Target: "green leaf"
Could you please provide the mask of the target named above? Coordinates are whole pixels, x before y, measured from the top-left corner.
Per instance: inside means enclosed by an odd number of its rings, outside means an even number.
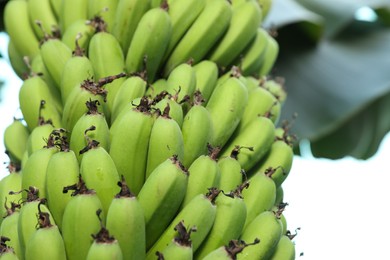
[[[278,31],[277,39],[280,45],[280,54],[274,68],[273,74],[285,78],[288,95],[282,117],[288,120],[295,111],[299,114],[294,129],[299,138],[310,139],[314,156],[337,159],[348,155],[358,158],[367,159],[375,153],[383,137],[390,129],[390,30],[383,21],[390,21],[389,10],[385,6],[385,1],[327,0],[299,0],[300,5],[291,0],[275,0],[266,24],[275,26]],[[370,5],[377,10],[380,19],[376,22],[359,21],[355,19],[355,13],[360,7]],[[323,34],[314,41],[311,33],[301,23],[312,24],[312,28],[317,27],[317,34],[322,31],[318,17],[322,17]],[[302,20],[296,19],[296,12],[305,13],[304,8],[309,13],[318,15],[302,16]],[[285,6],[289,7],[291,12],[286,12]],[[290,16],[290,23],[286,23],[289,19],[285,16]]]

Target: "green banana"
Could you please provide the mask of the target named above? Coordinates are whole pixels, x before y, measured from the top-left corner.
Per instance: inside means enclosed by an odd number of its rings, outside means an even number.
[[[3,18],[6,31],[14,45],[16,50],[23,57],[27,55],[31,61],[35,55],[39,53],[39,41],[35,34],[31,24],[29,20],[28,1],[26,0],[15,0],[7,2],[4,8],[4,14]]]
[[[206,195],[200,194],[195,197],[181,210],[178,213],[171,223],[153,246],[147,251],[146,259],[154,259],[156,252],[164,250],[170,242],[178,233],[173,229],[179,222],[183,222],[186,227],[196,227],[197,231],[193,233],[191,239],[193,248],[193,252],[195,252],[207,235],[211,229],[215,218],[216,212],[215,200],[221,191],[215,188],[210,188],[208,193]]]
[[[180,103],[186,96],[192,96],[195,90],[196,86],[196,79],[195,72],[191,64],[187,63],[182,63],[173,69],[169,75],[167,79],[167,88],[166,90],[169,94],[174,95],[177,93],[177,99]]]
[[[74,151],[69,149],[69,144],[65,135],[60,132],[58,138],[60,143],[59,146],[59,151],[51,156],[48,162],[46,172],[45,192],[47,200],[47,204],[58,228],[61,230],[62,226],[62,219],[66,205],[71,198],[69,195],[62,192],[62,188],[70,183],[74,183],[78,181],[79,169],[79,164]]]
[[[225,245],[218,248],[212,251],[203,258],[203,260],[233,260],[237,259],[237,255],[241,253],[246,247],[254,245],[260,242],[260,240],[256,239],[255,239],[253,243],[245,243],[245,241],[239,240],[233,240],[229,241],[228,245]]]
[[[222,67],[226,67],[238,57],[244,49],[256,35],[257,29],[259,27],[262,18],[261,13],[261,9],[255,1],[247,1],[233,10],[229,26],[224,35],[211,52],[209,59],[217,63],[218,66]]]
[[[135,75],[127,78],[122,84],[119,88],[116,96],[113,103],[111,117],[111,122],[112,124],[118,115],[127,105],[129,103],[136,98],[142,97],[145,93],[147,87],[147,83],[145,79],[140,75]]]
[[[118,0],[88,0],[87,14],[88,19],[98,16],[107,24],[107,31],[112,33],[112,29],[114,25],[115,17],[118,4]]]
[[[124,73],[120,73],[120,74],[98,79],[98,82],[94,82],[90,79],[87,79],[82,82],[79,87],[75,87],[69,95],[67,101],[65,102],[62,119],[63,124],[67,130],[71,131],[76,123],[88,110],[88,109],[85,105],[88,100],[97,100],[101,105],[105,102],[107,94],[107,90],[103,86],[112,82],[119,78],[126,76]],[[103,113],[104,108],[98,112]]]
[[[60,11],[62,3],[62,0],[50,0],[50,4],[53,11],[57,19],[59,19],[60,15]]]
[[[147,78],[146,76],[148,82],[153,82],[157,73],[168,45],[168,43],[172,33],[172,28],[171,21],[166,9],[162,7],[160,7],[149,9],[142,17],[137,26],[129,46],[126,57],[126,69],[128,73],[139,72],[146,69]]]
[[[55,128],[52,124],[51,120],[45,121],[43,117],[40,116],[39,122],[37,126],[32,130],[28,138],[26,146],[27,152],[27,158],[31,155],[36,151],[42,148],[46,145],[46,142],[47,138]]]
[[[183,165],[188,168],[198,157],[207,153],[207,144],[211,141],[212,135],[212,124],[211,117],[208,110],[204,107],[202,105],[204,101],[200,92],[196,91],[193,98],[193,105],[188,111],[183,120],[183,123],[181,127],[183,138],[184,150]]]
[[[62,32],[66,32],[69,27],[73,23],[78,20],[86,20],[88,15],[88,0],[64,0],[66,1],[62,1],[61,5],[59,23],[60,21],[60,27]]]
[[[138,195],[138,200],[144,212],[146,229],[146,249],[148,250],[157,240],[167,227],[174,217],[182,202],[186,191],[188,178],[188,172],[182,165],[176,155],[165,160],[154,169],[146,180]]]
[[[148,86],[147,91],[146,89],[145,95],[149,96],[150,98],[154,98],[167,89],[168,85],[167,84],[167,80],[164,78],[160,78]]]
[[[99,108],[100,104],[98,100],[87,100],[86,104],[88,111],[78,119],[73,128],[70,138],[70,149],[76,152],[75,155],[79,162],[80,162],[84,154],[80,154],[79,151],[86,147],[87,143],[86,136],[90,139],[95,140],[99,142],[99,146],[103,148],[107,151],[109,151],[110,142],[109,137],[109,132],[110,132],[108,124],[105,118],[104,114],[99,112]],[[85,131],[93,125],[95,129],[92,131]]]
[[[28,242],[26,246],[25,257],[26,260],[35,259],[51,259],[66,260],[66,257],[64,241],[58,228],[55,224],[52,224],[50,220],[49,213],[41,211],[38,205],[38,227],[32,235]],[[41,247],[44,246],[44,248]]]
[[[165,77],[177,66],[192,59],[194,64],[200,62],[206,55],[209,51],[223,35],[227,29],[232,15],[232,10],[230,4],[224,0],[218,0],[214,1],[208,1],[202,11],[190,27],[182,37],[173,50],[166,62],[163,70],[163,74]]]
[[[208,254],[214,250],[226,244],[231,240],[238,239],[243,229],[245,223],[247,211],[246,210],[246,206],[241,196],[241,188],[246,187],[244,186],[236,189],[227,194],[225,193],[217,197],[215,203],[217,208],[214,223],[209,233],[197,251],[195,257],[198,259],[203,259]]]
[[[263,82],[263,87],[265,88],[275,96],[279,102],[283,105],[287,97],[287,93],[284,87],[285,81],[284,83],[284,78],[280,77],[276,77],[272,79],[270,79],[270,78]]]
[[[86,79],[94,78],[94,73],[93,66],[90,60],[86,57],[84,52],[81,48],[78,43],[79,37],[75,39],[76,42],[72,57],[68,59],[64,66],[61,76],[60,85],[60,89],[62,101],[62,104],[65,104],[69,96],[73,89],[79,86]]]
[[[212,140],[211,144],[214,146],[218,146],[222,147],[228,140],[238,125],[243,114],[248,100],[248,92],[244,84],[240,80],[239,78],[232,76],[215,88],[206,107],[210,113],[211,118],[213,125]]]
[[[10,246],[6,244],[10,241],[10,238],[3,236],[1,236],[0,239],[0,259],[5,260],[19,260],[19,259],[14,250],[11,246]]]
[[[182,203],[181,208],[183,208],[195,197],[200,194],[205,194],[210,187],[216,187],[219,182],[220,174],[220,170],[218,166],[217,161],[218,154],[220,150],[218,147],[213,147],[208,144],[207,147],[208,151],[208,155],[202,155],[195,159],[193,163],[189,166],[188,170],[189,172],[188,183],[184,198]]]
[[[274,39],[272,35],[267,35],[267,42],[268,40],[266,51],[264,57],[263,63],[258,71],[259,76],[264,76],[268,75],[271,71],[278,56],[279,50],[279,45],[275,38]]]
[[[102,209],[102,205],[95,191],[87,188],[81,176],[79,176],[79,180],[76,184],[64,187],[63,192],[65,193],[73,189],[72,198],[68,203],[63,214],[62,225],[62,235],[66,250],[66,259],[86,259],[89,249],[92,243],[91,234],[97,233],[100,229],[100,223],[95,214],[98,209]],[[106,218],[103,214],[102,219]]]
[[[38,39],[43,39],[45,32],[50,33],[54,31],[60,29],[58,24],[57,19],[51,7],[50,0],[27,0],[27,4],[30,22],[36,35]]]
[[[153,106],[153,109],[158,109],[156,110],[163,111],[168,105],[169,107],[169,117],[176,121],[180,128],[182,126],[184,118],[184,113],[182,105],[182,104],[183,103],[178,101],[178,93],[177,93],[173,95],[168,94],[166,91],[163,91],[156,98],[155,96],[154,102],[158,102]],[[159,101],[160,97],[165,96],[165,98],[160,99]]]
[[[150,136],[155,118],[152,115],[150,101],[147,97],[143,97],[137,106],[127,109],[117,117],[110,129],[110,149],[109,153],[116,165],[119,175],[124,176],[128,183],[133,193],[138,194],[144,182],[145,178],[146,163]]]
[[[14,202],[11,202],[11,206],[9,207],[5,205],[4,205],[6,210],[6,214],[3,218],[0,228],[0,237],[6,237],[10,239],[9,244],[14,250],[16,254],[20,259],[21,257],[21,253],[22,253],[20,248],[18,234],[18,227],[17,227],[19,215],[20,215],[19,208],[20,210],[21,205]]]
[[[40,52],[43,61],[45,65],[57,88],[60,90],[61,78],[62,73],[65,65],[68,60],[72,57],[72,50],[63,42],[58,38],[52,36],[46,35],[45,40],[40,47]]]
[[[29,136],[29,131],[27,127],[18,119],[14,118],[13,122],[6,127],[4,131],[3,140],[6,154],[7,154],[11,161],[20,164],[22,159],[23,155],[27,148],[26,144]]]
[[[125,55],[126,55],[135,32],[138,24],[145,13],[149,10],[150,6],[150,0],[118,0],[118,3],[116,11],[112,30],[112,34],[117,38],[120,44]]]
[[[122,175],[122,180],[118,184],[120,191],[112,201],[108,210],[106,220],[106,227],[118,241],[122,251],[124,259],[134,260],[143,259],[145,258],[146,247],[145,224],[145,219],[142,207],[136,196],[131,192]]]
[[[267,37],[268,33],[264,28],[258,26],[257,32],[255,37],[243,51],[242,55],[233,63],[239,66],[243,75],[247,76],[255,74],[259,71],[263,61],[265,54],[266,56],[266,51],[268,43]]]
[[[188,228],[188,231],[183,222],[179,222],[174,229],[178,232],[178,236],[173,239],[165,249],[161,252],[156,252],[157,257],[158,255],[158,260],[173,260],[177,259],[186,260],[192,260],[193,258],[192,242],[190,237],[192,232],[196,232],[196,227]]]
[[[55,127],[62,127],[61,119],[61,115],[62,111],[58,110],[59,104],[57,103],[55,98],[50,91],[49,87],[43,79],[37,75],[33,76],[27,79],[23,82],[19,92],[19,99],[20,107],[23,117],[26,122],[28,129],[31,131],[37,126],[41,117],[43,117],[51,120],[51,121]]]
[[[36,187],[40,193],[40,197],[45,198],[46,196],[46,174],[47,166],[51,157],[52,156],[59,151],[57,144],[55,130],[48,137],[46,146],[38,150],[31,154],[27,160],[23,169],[22,180],[22,189],[25,190],[29,189],[30,186]],[[26,194],[23,193],[21,198],[26,199]]]
[[[26,246],[28,242],[36,230],[37,224],[37,216],[40,211],[49,214],[50,223],[55,224],[55,222],[49,210],[44,203],[46,202],[45,199],[39,199],[39,190],[34,187],[30,186],[28,190],[21,190],[27,193],[26,197],[27,197],[22,206],[20,212],[17,225],[19,242],[22,255],[21,259],[25,259],[25,254]]]
[[[80,171],[81,175],[87,186],[92,188],[95,190],[98,197],[101,202],[104,215],[106,215],[110,204],[118,189],[117,187],[117,183],[119,180],[119,176],[114,162],[109,154],[103,147],[99,146],[99,142],[95,140],[91,140],[87,135],[87,146],[79,152],[83,154],[80,164]],[[92,126],[91,130],[95,128]]]
[[[270,260],[294,260],[295,258],[295,245],[291,238],[290,237],[286,235],[282,235],[276,247],[274,252],[271,257]]]
[[[257,0],[257,1],[259,4],[262,10],[262,13],[263,21],[267,15],[268,14],[273,2],[272,0]]]
[[[241,150],[246,148],[237,146],[231,152],[229,156],[224,156],[218,159],[218,166],[220,169],[220,177],[218,185],[218,188],[225,192],[236,189],[242,183],[245,176],[245,171],[242,169],[237,157]]]
[[[169,40],[167,50],[164,56],[164,61],[168,58],[172,51],[180,40],[196,19],[205,7],[207,0],[189,0],[185,1],[177,0],[168,0],[168,13],[171,19],[172,25],[172,34]],[[158,2],[162,2],[161,0]]]
[[[102,21],[97,18],[90,20],[78,20],[69,25],[66,31],[61,35],[61,41],[66,45],[72,50],[76,49],[76,44],[75,40],[78,36],[78,43],[83,50],[88,54],[88,49],[90,40],[96,31]]]
[[[239,154],[237,155],[237,159],[243,169],[247,172],[262,158],[264,157],[271,147],[275,137],[275,127],[272,121],[267,117],[259,116],[250,122],[248,126],[241,131],[235,132],[231,140],[229,140],[221,154],[221,156],[228,156],[233,149],[237,146],[248,147],[252,147],[249,149],[241,150]]]
[[[244,230],[241,235],[240,239],[245,241],[249,241],[253,240],[257,238],[260,239],[260,243],[247,248],[241,254],[237,255],[237,259],[269,259],[272,255],[282,235],[282,225],[279,219],[279,212],[265,211],[257,216]]]
[[[125,66],[125,61],[123,52],[119,43],[117,39],[111,34],[104,30],[104,23],[103,28],[92,36],[89,43],[88,52],[88,57],[92,64],[95,75],[97,79],[119,74],[124,74]],[[107,102],[105,110],[105,114],[108,120],[109,119],[112,111],[112,107],[116,96],[116,94],[121,85],[125,80],[125,78],[121,78],[104,86],[107,91]]]
[[[217,82],[218,76],[218,67],[216,63],[209,60],[203,60],[193,66],[194,72],[195,72],[196,82],[196,88],[195,86],[196,91],[200,91],[201,95],[202,95],[204,100],[204,104],[202,105],[206,106],[208,102],[210,97],[212,94]]]
[[[14,43],[10,40],[9,39],[8,45],[8,49],[7,54],[8,52],[8,59],[11,66],[14,71],[20,79],[24,79],[28,74],[29,70],[28,66],[24,63],[24,58],[19,52],[16,48]]]
[[[100,219],[101,210],[99,209],[96,213],[99,219],[101,227],[98,233],[92,235],[94,240],[91,246],[88,251],[86,258],[88,260],[104,260],[108,259],[115,260],[122,260],[123,256],[120,245],[114,236],[110,236],[109,230],[105,227],[101,218]]]
[[[263,212],[271,210],[275,203],[276,195],[276,189],[275,185],[273,181],[269,175],[270,173],[259,172],[249,180],[249,187],[241,192],[242,193],[247,210],[247,216],[245,226],[245,228],[249,226],[252,221],[260,214]]]
[[[184,152],[184,147],[183,136],[180,127],[176,121],[169,117],[170,106],[168,105],[155,120],[152,128],[150,132],[150,138],[148,146],[146,169],[145,176],[146,181],[149,176],[156,167],[161,163],[175,154],[180,162],[183,160]]]
[[[4,177],[0,180],[0,226],[7,212],[6,208],[10,208],[12,202],[18,202],[21,198],[21,194],[15,193],[10,193],[10,191],[17,191],[21,189],[21,184],[22,178],[20,168],[17,164],[10,162],[8,168],[9,174]]]
[[[278,186],[276,189],[275,205],[278,205],[283,202],[284,196],[284,191],[282,187],[283,186]]]

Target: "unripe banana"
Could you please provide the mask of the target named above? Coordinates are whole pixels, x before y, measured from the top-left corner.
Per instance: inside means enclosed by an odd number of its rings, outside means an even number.
[[[96,83],[89,79],[85,80],[79,87],[75,87],[69,95],[67,101],[65,102],[62,120],[63,124],[67,130],[71,131],[76,123],[88,110],[85,105],[88,100],[97,100],[101,105],[106,101],[107,90],[102,87],[112,82],[117,79],[125,76],[126,75],[123,73],[117,75],[111,76],[104,78],[100,78],[98,82]],[[103,109],[98,112],[102,113]]]
[[[165,78],[161,78],[157,80],[150,85],[148,87],[146,91],[145,95],[151,97],[151,98],[155,98],[157,96],[162,92],[166,90],[168,86],[167,84],[167,80]]]
[[[180,211],[172,221],[171,223],[153,246],[153,247],[147,251],[146,259],[154,259],[156,252],[164,250],[170,242],[177,234],[174,228],[179,222],[183,222],[186,227],[194,227],[198,230],[193,233],[191,238],[193,247],[193,252],[195,252],[210,231],[214,221],[216,213],[216,207],[214,202],[220,191],[214,188],[211,188],[209,193],[205,194],[200,194],[192,199],[190,203]]]
[[[236,189],[243,181],[245,173],[237,159],[238,154],[239,154],[241,149],[245,149],[245,147],[235,147],[231,152],[229,156],[221,157],[218,161],[218,166],[220,169],[220,177],[218,185],[218,188],[226,192]]]
[[[6,208],[10,208],[12,202],[18,202],[21,198],[21,194],[15,193],[10,193],[10,191],[19,191],[21,188],[21,184],[22,178],[19,166],[11,162],[8,167],[9,174],[0,180],[0,226],[7,212]]]
[[[196,259],[202,259],[208,254],[214,250],[224,245],[228,244],[230,240],[238,239],[243,229],[245,223],[247,211],[246,210],[246,206],[241,196],[241,190],[244,186],[232,191],[228,194],[219,195],[215,201],[217,209],[216,210],[216,215],[213,226],[210,231],[206,238],[196,252]]]
[[[239,154],[237,155],[237,159],[243,169],[247,172],[262,158],[266,155],[273,143],[275,138],[275,128],[273,122],[269,118],[262,116],[258,116],[245,128],[241,131],[235,132],[232,138],[224,148],[224,150],[220,156],[228,156],[233,149],[237,146],[246,147],[250,147],[250,149],[241,150]]]
[[[95,140],[99,142],[99,146],[104,148],[107,152],[109,150],[110,142],[109,138],[109,134],[110,130],[106,120],[104,114],[99,112],[99,108],[100,104],[98,100],[88,100],[86,104],[88,111],[82,116],[78,119],[73,128],[70,139],[70,149],[74,151],[79,162],[81,162],[83,155],[78,152],[88,145],[87,144],[86,136],[90,139]],[[94,125],[95,130],[91,131],[85,131]]]
[[[175,226],[175,231],[178,231],[178,236],[173,239],[165,249],[161,252],[156,252],[157,257],[158,255],[158,260],[173,260],[177,259],[186,260],[193,260],[193,252],[192,247],[191,236],[190,238],[192,232],[197,232],[195,227],[189,228],[191,227],[186,228],[183,222],[179,222],[179,224]]]
[[[145,12],[150,8],[150,0],[118,0],[118,3],[116,11],[112,30],[112,34],[117,38],[123,50],[125,55],[126,55],[133,37],[133,36],[140,21]]]
[[[16,48],[14,43],[10,40],[9,39],[8,46],[8,59],[10,64],[12,68],[20,79],[24,79],[26,74],[27,76],[29,72],[29,69],[26,65],[24,61],[24,57],[20,54]]]
[[[153,82],[156,76],[158,69],[159,68],[168,45],[168,43],[172,33],[172,27],[170,17],[167,12],[165,5],[164,7],[159,7],[148,10],[142,17],[139,22],[132,38],[126,57],[126,69],[128,73],[141,72],[139,71],[146,70],[148,82]]]
[[[284,196],[284,191],[282,187],[283,186],[278,186],[276,190],[275,205],[278,205],[283,202]]]
[[[244,230],[240,238],[241,240],[246,241],[250,241],[256,239],[260,239],[260,243],[247,248],[243,252],[237,256],[237,259],[269,259],[272,255],[282,235],[282,227],[281,223],[279,219],[279,212],[265,211],[257,216]]]
[[[60,150],[51,157],[47,165],[46,174],[46,181],[45,185],[46,191],[47,204],[49,208],[57,226],[61,231],[62,225],[62,219],[66,205],[72,197],[62,192],[62,188],[70,183],[75,183],[78,181],[79,169],[79,163],[73,150],[70,150],[68,142],[65,135],[61,135],[58,137],[60,140]]]
[[[59,23],[60,21],[60,27],[62,32],[66,32],[69,27],[73,23],[78,20],[86,20],[88,16],[88,0],[64,0],[66,1],[62,1],[61,5]]]
[[[195,91],[193,99],[193,105],[188,111],[184,118],[183,123],[181,127],[183,138],[184,150],[183,165],[188,168],[198,157],[207,153],[207,144],[211,142],[212,134],[212,127],[213,127],[210,114],[208,110],[204,107],[202,105],[204,101],[199,91]]]
[[[98,216],[101,226],[101,228],[97,234],[91,234],[94,240],[91,246],[88,251],[86,258],[88,260],[104,260],[108,259],[113,260],[120,260],[124,259],[120,246],[117,240],[112,236],[110,236],[109,230],[105,227],[101,218],[100,219],[101,210],[98,210],[96,213]]]
[[[218,248],[212,251],[203,258],[203,260],[233,260],[237,259],[237,255],[241,253],[247,246],[251,246],[256,244],[259,243],[259,239],[255,239],[253,243],[248,244],[244,241],[240,240],[233,240],[229,241],[228,245],[225,245]]]
[[[158,96],[153,100],[157,101],[156,105],[153,106],[153,108],[162,111],[168,106],[169,106],[169,117],[176,121],[180,128],[182,126],[184,118],[184,113],[182,105],[182,104],[183,103],[178,101],[178,93],[171,95],[166,93],[168,92],[164,91],[160,94],[166,98],[162,98],[159,102],[159,98]]]
[[[259,4],[262,10],[263,17],[263,21],[264,20],[268,13],[272,5],[273,1],[271,0],[257,0],[257,1]]]
[[[97,28],[101,22],[100,18],[95,18],[91,20],[78,20],[73,22],[61,36],[61,41],[63,42],[73,51],[76,47],[75,40],[78,35],[80,35],[79,40],[78,38],[78,43],[82,49],[84,49],[88,54],[88,49],[90,40],[96,31]]]
[[[50,33],[54,31],[60,29],[58,24],[57,19],[51,7],[50,0],[28,0],[28,10],[29,14],[30,22],[36,35],[38,39],[42,39],[44,37],[44,33]]]
[[[121,111],[132,101],[136,98],[142,97],[145,93],[147,87],[147,83],[145,79],[140,75],[134,75],[126,79],[119,88],[116,96],[113,103],[111,117],[111,123],[113,123],[116,118]]]
[[[90,19],[96,16],[100,16],[105,22],[107,25],[107,31],[112,33],[112,29],[114,24],[116,12],[118,4],[118,0],[88,0],[88,19]]]
[[[276,247],[274,252],[271,257],[270,260],[294,260],[295,258],[295,245],[288,235],[282,235]]]
[[[165,77],[178,65],[192,59],[195,64],[201,61],[209,51],[223,35],[228,27],[232,14],[232,10],[230,4],[224,0],[218,0],[216,1],[208,1],[202,11],[177,44],[170,55],[165,64],[163,73]]]
[[[43,79],[38,76],[32,76],[24,81],[20,89],[19,93],[19,97],[20,108],[22,112],[25,121],[30,131],[31,131],[38,125],[40,117],[41,116],[51,121],[55,127],[61,127],[61,112],[63,111],[58,110],[58,105],[55,98],[50,91],[49,87]]]
[[[268,33],[264,28],[258,26],[257,31],[255,38],[254,38],[243,51],[242,55],[232,64],[239,65],[243,75],[247,76],[250,75],[257,74],[260,69],[261,65],[262,65],[268,43],[267,37]]]
[[[196,88],[195,86],[196,91],[200,91],[201,94],[205,101],[203,105],[206,106],[208,102],[210,97],[212,94],[217,82],[218,76],[218,69],[217,64],[213,62],[208,60],[203,60],[193,66],[195,74],[196,80]]]
[[[161,163],[175,154],[180,162],[183,160],[184,152],[184,147],[183,136],[180,127],[176,121],[169,117],[169,112],[170,108],[168,105],[163,111],[161,115],[158,116],[154,123],[150,133],[150,138],[148,147],[147,158],[146,170],[145,175],[145,179],[147,179],[154,169]]]
[[[28,157],[34,153],[36,151],[42,148],[46,145],[47,141],[47,138],[54,129],[55,129],[50,120],[46,121],[44,121],[43,117],[40,117],[40,119],[38,125],[31,132],[28,138],[27,143],[27,153]]]
[[[12,247],[7,245],[7,244],[10,240],[10,238],[3,236],[1,236],[0,239],[0,259],[3,260],[19,260],[18,256],[17,256]]]
[[[267,38],[268,42],[263,62],[258,72],[259,76],[264,76],[268,75],[273,67],[276,60],[278,56],[279,50],[279,45],[277,41],[271,35],[267,35]]]
[[[11,161],[20,164],[22,159],[23,155],[27,148],[26,144],[29,136],[29,131],[27,127],[18,119],[14,118],[13,122],[5,128],[4,133],[3,140],[6,154],[8,155]]]
[[[149,141],[152,128],[154,122],[154,118],[151,113],[150,106],[150,100],[144,96],[139,104],[132,108],[127,109],[119,115],[110,129],[110,155],[114,161],[120,176],[124,176],[128,183],[133,193],[138,194],[145,180],[145,174]]]
[[[40,192],[40,197],[45,198],[46,196],[46,174],[47,166],[52,155],[58,152],[58,148],[56,142],[56,136],[53,131],[49,136],[47,142],[46,146],[36,151],[30,155],[23,169],[22,182],[22,189],[25,190],[29,189],[30,186],[36,187]],[[22,194],[23,199],[26,199],[26,194]]]
[[[142,207],[145,216],[146,232],[146,249],[148,250],[157,240],[164,231],[175,216],[182,202],[187,188],[188,173],[175,155],[160,164],[153,170],[145,182],[138,195],[138,200]]]
[[[93,79],[95,75],[94,74],[93,66],[90,60],[86,57],[84,52],[78,44],[78,38],[76,38],[76,46],[73,52],[73,56],[65,63],[61,76],[60,87],[62,102],[62,104],[65,104],[71,92],[76,88],[82,84],[85,79]]]
[[[283,105],[287,97],[287,93],[284,87],[285,81],[284,83],[284,78],[280,77],[276,77],[272,79],[267,79],[267,80],[263,82],[263,87],[265,88],[275,96],[279,102]]]
[[[166,91],[172,95],[177,94],[178,95],[177,99],[180,103],[186,96],[192,97],[196,87],[196,79],[195,72],[191,64],[187,63],[182,63],[173,69],[169,75],[167,79],[167,87]]]
[[[25,259],[25,254],[26,246],[28,242],[36,230],[37,228],[37,216],[40,211],[49,214],[50,223],[55,224],[55,222],[49,210],[44,203],[45,203],[45,200],[39,198],[39,190],[34,187],[29,187],[29,190],[21,190],[27,193],[26,197],[27,197],[22,206],[20,212],[17,225],[19,242],[22,254],[22,258],[20,259]]]
[[[125,61],[123,52],[119,43],[117,39],[111,34],[105,31],[105,24],[101,24],[102,28],[98,32],[94,34],[90,40],[88,51],[88,56],[91,62],[97,79],[119,74],[121,73],[124,74],[125,66]],[[125,78],[121,78],[104,86],[107,91],[107,102],[105,110],[105,114],[108,119],[110,119],[110,115],[112,111],[112,108],[117,92],[121,85],[125,80]]]
[[[49,213],[43,212],[38,208],[39,212],[38,217],[38,228],[32,235],[26,246],[25,258],[26,260],[41,259],[51,259],[66,260],[66,257],[64,241],[59,230],[57,226],[51,223]]]
[[[39,41],[35,34],[31,24],[30,25],[28,10],[28,0],[15,0],[13,1],[8,1],[5,6],[4,10],[4,14],[3,18],[6,31],[14,45],[18,53],[23,57],[28,56],[30,60],[39,52]]]
[[[247,210],[247,216],[245,226],[245,228],[251,223],[254,218],[263,212],[271,210],[275,203],[276,193],[276,188],[274,183],[268,173],[259,172],[253,176],[249,182],[249,187],[242,192],[242,193]]]
[[[218,147],[215,148],[207,144],[208,154],[206,155],[202,155],[195,159],[188,169],[189,173],[188,183],[184,198],[182,203],[181,208],[183,208],[195,197],[200,194],[205,194],[210,187],[216,187],[219,182],[220,174],[220,170],[218,166],[217,161],[218,154],[220,150]]]
[[[79,182],[70,186],[64,187],[63,192],[67,192],[70,190],[75,190],[72,194],[72,198],[68,203],[65,209],[62,222],[62,235],[66,250],[66,256],[68,260],[75,259],[85,260],[92,242],[91,235],[97,233],[100,229],[100,223],[95,214],[98,209],[102,209],[102,205],[94,190],[89,190],[80,176],[79,177]],[[104,216],[102,216],[103,220]]]
[[[83,179],[88,187],[92,187],[96,192],[97,195],[101,202],[104,215],[106,215],[110,204],[113,198],[118,192],[117,183],[119,180],[119,176],[114,162],[109,154],[103,147],[99,146],[99,142],[95,140],[92,140],[87,137],[87,145],[80,153],[84,154],[80,163],[80,172]]]
[[[248,1],[234,8],[230,22],[229,28],[228,28],[223,37],[217,44],[210,54],[209,59],[217,63],[218,66],[227,67],[237,57],[256,35],[257,29],[259,27],[262,18],[261,13],[261,9],[255,1]]]
[[[60,11],[62,3],[62,0],[50,0],[50,4],[53,11],[57,19],[59,19],[60,15]]]
[[[5,205],[6,211],[6,215],[1,217],[3,217],[0,228],[0,236],[2,237],[6,237],[10,239],[9,244],[14,250],[16,254],[20,259],[21,257],[21,253],[22,253],[20,248],[18,234],[18,227],[17,227],[19,215],[20,214],[19,210],[21,205],[14,202],[11,202],[11,207],[9,208]]]
[[[246,87],[237,77],[234,76],[229,78],[215,88],[206,107],[209,111],[213,124],[212,145],[222,147],[228,140],[238,125],[245,109],[248,98],[248,93]],[[231,147],[228,151],[232,151]]]
[[[122,181],[117,183],[121,190],[112,201],[108,210],[106,220],[106,227],[110,232],[118,241],[122,251],[124,259],[133,260],[144,259],[146,250],[145,221],[143,210],[138,200],[134,194],[132,194],[122,175]]]
[[[64,43],[58,38],[51,37],[49,36],[45,36],[45,40],[40,48],[40,52],[43,61],[50,75],[53,79],[58,89],[60,89],[61,80],[61,76],[65,65],[68,59],[72,58],[72,50]]]

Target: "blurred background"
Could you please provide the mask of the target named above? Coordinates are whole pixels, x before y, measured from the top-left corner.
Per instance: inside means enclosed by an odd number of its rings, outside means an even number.
[[[289,230],[299,233],[295,238],[298,259],[390,259],[388,248],[390,228],[386,221],[390,218],[390,213],[387,208],[390,191],[389,187],[390,129],[390,0],[275,0],[265,22],[265,27],[276,30],[280,53],[270,76],[284,77],[288,94],[281,119],[291,120],[294,114],[298,115],[293,124],[292,132],[300,139],[295,148],[296,154],[290,175],[284,184],[284,201],[289,204],[285,212]],[[0,32],[0,137],[15,117],[20,119],[18,92],[22,81],[10,68],[7,53],[8,35]],[[8,159],[4,152],[0,152],[1,167],[0,179],[7,174],[6,164]],[[2,138],[0,144],[1,151],[5,151]],[[6,1],[0,1],[2,8]]]

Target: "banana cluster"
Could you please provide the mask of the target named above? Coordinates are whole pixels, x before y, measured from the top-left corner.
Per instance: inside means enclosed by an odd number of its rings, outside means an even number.
[[[283,211],[287,204],[283,202],[283,184],[292,166],[294,137],[287,122],[280,122],[280,115],[286,96],[283,79],[268,76],[278,54],[278,43],[261,25],[271,3],[263,0],[100,0],[11,0],[5,6],[4,21],[9,37],[9,57],[14,70],[24,79],[18,96],[23,119],[16,119],[5,130],[4,141],[9,160],[9,174],[0,181],[0,259],[267,259],[280,260],[295,258],[295,250]]]

